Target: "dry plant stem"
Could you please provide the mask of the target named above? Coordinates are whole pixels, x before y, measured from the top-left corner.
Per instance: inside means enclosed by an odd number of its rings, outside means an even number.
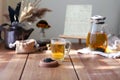
[[[32,17],[31,13],[34,8],[32,5],[32,3],[28,3],[27,6],[22,6],[23,8],[21,10],[21,14],[19,19],[21,23],[23,19],[24,21],[24,17],[25,19],[27,15],[27,17],[31,15]],[[25,5],[24,1],[22,4]]]
[[[35,0],[33,4],[34,4],[34,5],[36,8],[39,4],[41,0]]]
[[[43,32],[43,37],[46,37],[45,32]]]
[[[22,0],[22,8],[21,8],[21,15],[20,15],[19,20],[20,22],[23,22],[23,21],[35,21],[36,20],[35,18],[38,17],[37,15],[33,15],[37,13],[43,13],[49,11],[49,10],[46,10],[46,11],[44,10],[44,11],[43,10],[40,11],[39,9],[37,9],[37,7],[39,4],[41,0],[36,0],[34,2],[31,2],[30,0],[27,0],[28,1]],[[44,14],[39,14],[40,17],[39,18],[41,18],[41,16],[43,16]],[[26,4],[26,2],[28,3]],[[35,11],[36,10],[36,12]],[[33,18],[31,19],[31,18]],[[32,20],[33,19],[33,20]]]
[[[39,8],[40,1],[43,1],[41,0],[21,0],[21,6],[20,10],[19,21],[20,23],[25,22],[31,22],[29,23],[36,21],[37,19],[41,19],[43,16],[44,18],[44,16],[46,12],[50,12],[51,10],[47,8]],[[11,20],[9,18],[9,15],[8,14],[4,14],[4,16],[7,20]]]

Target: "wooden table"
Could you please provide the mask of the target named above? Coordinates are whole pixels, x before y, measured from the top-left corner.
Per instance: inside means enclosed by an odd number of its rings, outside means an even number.
[[[49,56],[49,54],[47,54],[44,52],[37,52],[33,54],[15,54],[13,50],[10,50],[4,49],[3,45],[0,45],[0,80],[120,80],[120,59],[113,59],[105,58],[101,56],[97,55],[93,55],[77,54],[75,50],[76,48],[76,50],[82,47],[83,47],[83,44],[79,45],[75,44],[77,45],[72,45],[72,48],[69,56],[64,59],[66,60],[62,62],[59,67],[53,68],[47,68],[41,67],[39,66],[39,62],[41,59]]]

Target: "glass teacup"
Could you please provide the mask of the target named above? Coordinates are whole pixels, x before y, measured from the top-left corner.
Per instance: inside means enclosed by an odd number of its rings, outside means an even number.
[[[66,55],[68,55],[70,51],[71,47],[71,42],[65,39],[61,38],[53,38],[55,39],[51,39],[51,45],[50,43],[51,51],[51,57],[56,60],[60,60],[63,61]]]

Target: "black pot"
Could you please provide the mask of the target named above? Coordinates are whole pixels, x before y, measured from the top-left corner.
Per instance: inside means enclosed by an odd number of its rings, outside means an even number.
[[[33,31],[35,29],[32,28],[28,30],[23,29],[25,28],[19,27],[17,28],[11,27],[10,28],[5,30],[4,38],[5,44],[5,48],[10,49],[15,49],[15,47],[11,48],[9,45],[10,43],[14,43],[16,40],[23,40],[28,39],[28,38]]]

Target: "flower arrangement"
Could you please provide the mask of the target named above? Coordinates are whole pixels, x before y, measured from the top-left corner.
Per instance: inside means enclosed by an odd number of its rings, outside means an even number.
[[[28,36],[27,34],[28,34],[29,33],[25,33],[23,32],[28,32],[30,33],[31,32],[35,29],[31,28],[33,29],[30,29],[30,31],[25,30],[23,26],[25,26],[25,24],[23,23],[28,22],[32,23],[38,20],[39,19],[43,18],[46,12],[50,12],[51,10],[47,8],[39,8],[39,7],[41,0],[31,0],[33,1],[29,0],[22,0],[21,2],[17,3],[17,5],[15,9],[14,9],[10,6],[8,6],[8,10],[9,14],[5,14],[3,15],[7,20],[11,22],[11,24],[9,23],[5,23],[0,25],[1,29],[0,27],[0,38],[1,36],[1,31],[5,29],[2,27],[6,26],[10,26],[8,27],[13,30],[14,29],[20,32],[19,33],[20,35],[24,35],[21,33],[24,33],[25,35],[25,36],[27,35],[27,36],[26,38],[24,39],[28,38],[29,34]]]
[[[26,1],[25,3],[26,0],[22,0],[21,9],[21,13],[19,17],[19,21],[22,22],[24,21],[33,22],[40,18],[42,18],[46,12],[50,12],[51,10],[47,8],[38,8],[39,4],[41,0],[34,0],[34,2],[33,3],[28,0],[28,4],[26,5],[25,6]]]
[[[4,14],[4,15],[6,18],[6,19],[11,21],[11,23],[15,21],[20,22],[18,23],[27,22],[33,22],[37,20],[38,19],[42,18],[45,14],[46,12],[50,12],[51,10],[47,8],[41,8],[37,7],[39,6],[41,0],[35,0],[32,2],[29,0],[22,0],[22,1],[18,3],[15,10],[10,6],[8,6],[9,16],[8,14]]]

